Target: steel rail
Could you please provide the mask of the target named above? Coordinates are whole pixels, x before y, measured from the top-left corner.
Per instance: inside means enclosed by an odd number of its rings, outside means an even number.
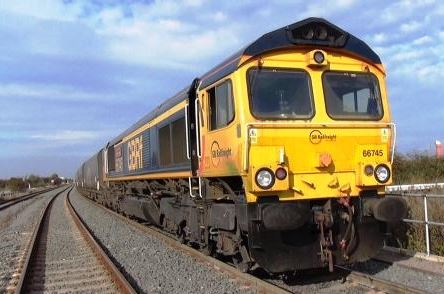
[[[8,200],[1,203],[0,204],[0,211],[5,209],[16,204],[34,197],[40,195],[54,190],[58,188],[58,187],[54,188],[51,188],[40,191],[35,192],[21,196],[17,198]]]
[[[218,260],[186,245],[180,243],[176,240],[155,229],[149,227],[121,215],[110,209],[103,206],[84,196],[79,192],[82,197],[97,207],[104,210],[145,234],[147,234],[159,239],[165,243],[170,247],[174,249],[182,252],[202,263],[212,267],[213,268],[228,275],[244,285],[254,287],[257,293],[271,293],[275,294],[286,293],[294,293],[280,287],[267,282],[246,273],[242,273],[235,267]]]
[[[342,271],[347,274],[347,280],[351,281],[369,288],[383,291],[387,293],[401,294],[422,294],[427,292],[411,287],[404,284],[396,283],[391,281],[378,278],[358,271],[355,271],[343,266],[335,265],[334,267]]]
[[[85,223],[78,214],[76,210],[73,206],[70,200],[70,193],[72,190],[67,194],[65,205],[67,206],[70,213],[78,229],[90,247],[93,251],[99,261],[111,277],[113,281],[119,290],[120,293],[137,293],[136,291],[124,276],[118,269],[95,239],[90,231],[87,227]]]
[[[29,273],[28,271],[31,258],[35,255],[37,248],[36,243],[37,245],[38,236],[40,235],[43,228],[44,219],[46,218],[55,199],[71,187],[67,187],[53,196],[42,211],[36,224],[33,231],[30,241],[27,245],[25,251],[25,257],[22,268],[20,268],[20,277],[17,284],[16,283],[15,292],[17,294],[23,292],[23,288],[26,277]]]

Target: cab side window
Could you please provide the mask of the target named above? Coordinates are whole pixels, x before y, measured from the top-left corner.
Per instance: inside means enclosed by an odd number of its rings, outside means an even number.
[[[234,102],[232,92],[232,88],[231,81],[228,80],[221,84],[215,87],[208,90],[209,102],[209,113],[210,117],[209,126],[210,130],[216,130],[226,126],[234,119]]]

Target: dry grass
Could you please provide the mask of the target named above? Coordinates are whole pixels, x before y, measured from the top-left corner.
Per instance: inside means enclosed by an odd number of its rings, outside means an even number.
[[[393,167],[394,185],[403,184],[428,183],[444,182],[444,158],[438,159],[425,153],[410,153],[405,155],[397,153],[394,158]]]
[[[405,155],[397,155],[393,164],[394,184],[434,183],[440,182],[444,182],[444,158],[439,159],[422,153],[416,153]],[[402,223],[392,228],[395,237],[389,240],[389,245],[400,247],[411,250],[421,252],[426,252],[425,232],[425,228],[424,224]],[[430,249],[432,254],[444,256],[444,227],[433,225],[429,225]],[[440,222],[444,223],[444,198],[428,198],[428,215],[429,221]],[[409,206],[408,219],[420,220],[424,220],[424,201],[422,197],[408,197],[407,200]],[[416,191],[413,193],[426,194],[444,195],[444,189],[435,189],[427,191]]]
[[[419,252],[426,252],[425,232],[425,228],[424,224],[401,223],[393,228],[394,239],[390,240],[389,245],[395,246]],[[430,250],[432,254],[444,256],[444,227],[433,225],[429,225]],[[444,199],[434,199],[430,198],[428,201],[428,213],[429,221],[440,222],[444,223],[443,207]],[[408,219],[420,220],[424,220],[424,205],[422,197],[407,198],[409,208]]]

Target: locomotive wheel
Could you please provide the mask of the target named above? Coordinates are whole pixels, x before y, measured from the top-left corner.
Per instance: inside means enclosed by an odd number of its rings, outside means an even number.
[[[209,256],[213,256],[213,258],[216,254],[216,246],[215,242],[211,241],[209,241],[207,246],[203,248],[202,248],[201,252],[206,255]]]
[[[187,244],[186,234],[184,229],[183,229],[179,226],[177,234],[178,238],[178,240],[179,240],[181,244]]]
[[[242,257],[240,253],[237,253],[232,257],[233,263],[238,270],[244,273],[248,272],[248,271],[250,268],[250,264],[247,262],[243,261]]]

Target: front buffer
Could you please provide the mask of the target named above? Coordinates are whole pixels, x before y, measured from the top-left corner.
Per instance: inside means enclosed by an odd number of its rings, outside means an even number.
[[[266,199],[267,202],[262,202],[246,204],[245,211],[248,221],[243,223],[244,229],[248,229],[250,256],[259,266],[272,273],[281,273],[328,266],[332,272],[334,263],[340,265],[369,259],[382,247],[385,233],[385,222],[376,219],[375,215],[383,213],[380,208],[388,205],[396,210],[392,212],[396,217],[386,217],[391,222],[397,222],[406,214],[405,200],[389,199],[390,203],[385,203],[387,198],[379,198],[345,197],[343,198],[333,198],[320,201],[299,201],[283,202],[276,199]]]

